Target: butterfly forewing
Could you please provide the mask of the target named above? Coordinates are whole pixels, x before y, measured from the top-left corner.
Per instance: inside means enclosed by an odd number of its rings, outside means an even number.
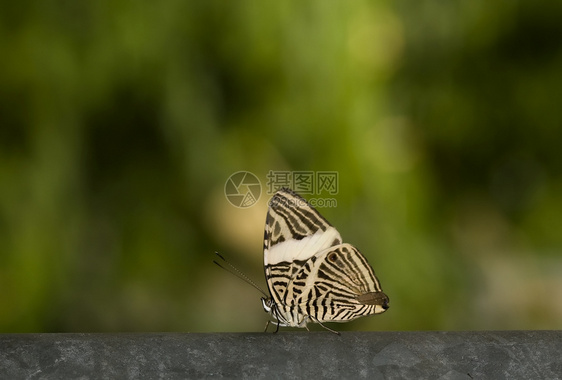
[[[337,230],[300,196],[288,189],[282,189],[275,194],[271,201],[266,220],[264,243],[264,257],[265,273],[273,307],[269,310],[280,325],[306,327],[306,322],[342,322],[351,320],[361,316],[384,312],[388,307],[388,297],[383,293],[374,272],[364,256],[354,247],[348,244],[342,244],[342,240]]]
[[[307,260],[317,252],[334,245],[341,244],[341,237],[336,229],[302,198],[288,189],[284,189],[277,192],[271,200],[266,220],[264,244],[264,265],[275,264],[282,262],[287,262]]]

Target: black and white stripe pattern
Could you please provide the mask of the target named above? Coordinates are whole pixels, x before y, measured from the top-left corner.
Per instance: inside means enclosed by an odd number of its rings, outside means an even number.
[[[308,322],[346,322],[362,316],[384,312],[388,307],[388,298],[382,291],[380,284],[366,258],[352,245],[343,243],[338,231],[309,204],[301,197],[289,189],[282,189],[275,194],[270,203],[266,221],[264,241],[264,262],[266,279],[271,297],[262,300],[264,309],[276,319],[275,323],[281,326],[306,327]]]

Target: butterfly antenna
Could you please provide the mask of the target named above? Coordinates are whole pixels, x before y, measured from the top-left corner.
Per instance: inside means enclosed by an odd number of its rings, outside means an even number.
[[[266,298],[270,296],[262,290],[259,286],[246,275],[228,261],[220,254],[217,252],[214,253],[228,266],[226,267],[214,259],[213,262],[221,268],[234,275],[252,286],[262,293]]]

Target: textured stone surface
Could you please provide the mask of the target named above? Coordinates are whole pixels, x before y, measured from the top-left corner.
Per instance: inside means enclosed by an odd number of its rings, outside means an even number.
[[[317,378],[454,379],[551,379],[562,378],[562,331],[424,332],[343,332],[341,336],[326,332],[300,332],[195,334],[189,333],[112,334],[0,334],[0,379],[78,378],[85,379],[104,378],[117,379],[158,378],[173,379],[196,378]]]

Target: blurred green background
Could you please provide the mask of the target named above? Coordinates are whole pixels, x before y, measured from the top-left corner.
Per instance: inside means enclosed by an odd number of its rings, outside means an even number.
[[[266,319],[256,290],[211,263],[217,249],[263,286],[262,242],[267,200],[266,174],[270,171],[323,170],[339,172],[337,207],[318,210],[340,230],[344,240],[358,246],[372,264],[392,304],[387,313],[332,327],[342,330],[481,329],[562,329],[562,47],[562,3],[557,1],[306,1],[84,1],[2,2],[0,16],[0,332],[151,331],[262,331]],[[223,192],[228,176],[242,169],[257,174],[263,186],[259,203],[243,210],[230,205]]]

